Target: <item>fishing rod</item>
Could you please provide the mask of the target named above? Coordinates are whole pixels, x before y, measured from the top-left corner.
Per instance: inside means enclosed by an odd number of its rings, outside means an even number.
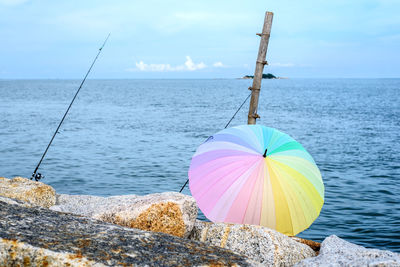
[[[250,97],[252,94],[251,92],[236,111],[234,114],[225,126],[224,129],[226,129],[234,118],[235,118],[236,115],[240,110],[246,102]],[[187,179],[183,186],[181,188],[179,192],[180,194],[186,186],[189,181],[189,179]],[[211,136],[205,141],[207,142],[208,140],[212,138],[212,136]],[[250,88],[249,89],[250,91]]]
[[[35,179],[37,181],[45,177],[42,174],[37,172],[46,154],[63,122],[70,109],[76,98],[90,72],[101,52],[106,43],[110,36],[110,33],[109,33],[99,50],[91,65],[83,79],[77,91],[74,96],[65,113],[60,122],[51,139],[39,162],[36,167],[31,177],[31,180]]]

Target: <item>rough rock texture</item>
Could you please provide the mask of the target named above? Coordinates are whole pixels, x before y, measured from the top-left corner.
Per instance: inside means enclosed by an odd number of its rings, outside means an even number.
[[[267,266],[291,266],[300,261],[308,257],[312,257],[316,255],[314,251],[308,246],[295,241],[288,237],[274,230],[260,226],[222,223],[213,223],[197,221],[193,229],[190,239],[229,249],[236,253],[246,256]]]
[[[220,265],[225,266],[237,265],[242,266],[255,266],[260,265],[245,257],[221,248],[209,246],[205,244],[160,233],[148,232],[136,229],[127,228],[75,215],[57,212],[41,208],[28,208],[0,201],[0,263],[6,266],[52,266],[103,266],[212,266]]]
[[[306,259],[295,265],[296,266],[338,266],[355,266],[400,266],[400,254],[394,253],[393,252],[375,249],[368,249],[361,246],[350,243],[334,235],[331,235],[322,242],[320,252],[317,257]]]
[[[30,180],[26,178],[20,177],[15,177],[12,179],[8,179],[0,176],[0,196],[10,198],[17,199],[40,206],[48,208],[56,203],[55,190],[50,186],[43,183]]]
[[[11,204],[18,205],[24,207],[39,207],[35,205],[27,202],[22,201],[15,199],[8,198],[0,196],[0,201],[5,203],[7,204]]]
[[[23,242],[20,242],[16,240],[12,240],[4,239],[0,238],[0,259],[3,265],[0,266],[58,266],[72,266],[76,267],[85,266],[106,266],[103,264],[94,262],[89,260],[81,255],[61,252],[54,252],[48,249],[41,248],[32,246]]]
[[[167,192],[140,196],[132,195],[105,197],[77,195],[57,195],[57,205],[50,208],[53,210],[77,214],[124,226],[150,231],[168,233],[180,237],[188,237],[194,225],[197,215],[197,205],[193,197],[174,192]]]
[[[297,242],[299,242],[307,245],[314,250],[314,251],[319,252],[321,244],[318,242],[317,242],[310,240],[300,238],[295,236],[291,236],[290,238],[291,238]]]

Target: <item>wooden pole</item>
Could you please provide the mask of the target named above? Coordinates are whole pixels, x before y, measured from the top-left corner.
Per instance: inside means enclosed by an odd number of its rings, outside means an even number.
[[[262,33],[257,35],[261,37],[255,71],[252,86],[249,88],[252,92],[249,109],[248,118],[248,124],[256,124],[256,119],[261,117],[257,113],[258,106],[258,102],[264,66],[268,64],[266,60],[266,56],[270,35],[272,24],[273,17],[273,13],[266,11],[265,18]]]

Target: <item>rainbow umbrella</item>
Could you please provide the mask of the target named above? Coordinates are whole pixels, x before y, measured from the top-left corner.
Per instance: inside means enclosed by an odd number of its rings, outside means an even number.
[[[214,222],[225,222],[260,225],[271,228],[288,235],[295,235],[309,227],[319,214],[324,202],[324,187],[320,172],[313,159],[303,146],[288,135],[275,129],[259,125],[243,125],[222,130],[209,138],[206,142],[199,146],[192,159],[189,171],[189,187],[201,210],[207,218]]]

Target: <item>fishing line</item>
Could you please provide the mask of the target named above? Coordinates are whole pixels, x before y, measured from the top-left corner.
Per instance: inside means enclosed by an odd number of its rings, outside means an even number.
[[[252,93],[250,93],[240,106],[228,122],[225,126],[224,129],[226,129],[229,125],[236,115],[240,110],[246,102],[250,97]],[[189,181],[189,179],[187,179],[187,180],[180,190],[180,192],[179,190],[180,194],[185,187]],[[212,137],[210,136],[206,141]]]
[[[56,135],[72,105],[86,80],[90,72],[101,52],[106,43],[110,36],[110,32],[107,37],[101,47],[100,47],[98,52],[91,65],[86,74],[73,98],[66,111],[60,122],[51,139],[39,162],[36,167],[31,177],[31,180],[34,179],[38,181],[43,178],[42,174],[37,172],[44,158]]]

